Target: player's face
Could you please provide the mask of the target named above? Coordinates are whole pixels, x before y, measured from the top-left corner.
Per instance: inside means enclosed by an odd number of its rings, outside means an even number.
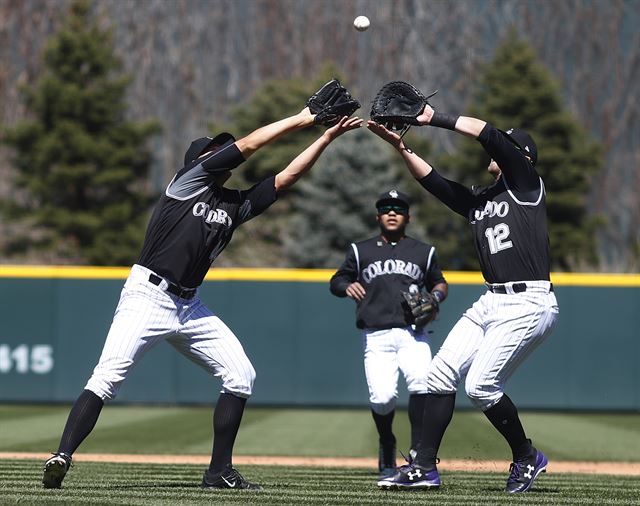
[[[501,175],[501,170],[496,162],[492,159],[491,160],[487,168],[488,172],[496,179]]]
[[[383,232],[392,232],[403,231],[409,220],[409,212],[406,207],[391,205],[379,207],[378,211],[377,220]]]

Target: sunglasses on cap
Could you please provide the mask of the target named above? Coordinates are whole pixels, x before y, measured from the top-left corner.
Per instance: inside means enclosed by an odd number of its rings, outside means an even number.
[[[380,215],[389,213],[393,211],[397,214],[404,215],[408,215],[408,210],[406,207],[399,205],[386,205],[378,207],[378,214]]]

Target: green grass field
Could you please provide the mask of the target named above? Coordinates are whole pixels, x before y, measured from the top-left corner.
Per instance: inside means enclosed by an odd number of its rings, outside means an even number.
[[[443,505],[464,504],[640,504],[640,477],[549,473],[541,476],[531,492],[515,497],[503,493],[507,473],[473,473],[442,471],[443,486],[440,491],[416,492],[384,492],[375,487],[375,469],[320,468],[269,466],[238,466],[243,474],[266,487],[264,492],[234,492],[201,490],[198,486],[204,469],[202,465],[125,464],[78,462],[67,477],[62,490],[43,490],[40,483],[42,462],[38,460],[0,460],[0,504],[211,504],[369,504],[373,505],[438,503]],[[367,410],[269,409],[248,406],[236,446],[236,455],[275,455],[341,457],[375,457],[377,453],[375,430]],[[147,407],[107,406],[91,435],[79,449],[79,453],[209,454],[211,446],[211,409],[204,407]],[[529,435],[551,460],[640,462],[640,414],[554,413],[524,412],[522,418]],[[0,452],[46,452],[55,450],[68,412],[69,406],[9,406],[0,406]],[[440,459],[509,459],[508,448],[481,413],[462,411],[456,413],[441,448]],[[408,445],[408,424],[405,412],[398,412],[395,425],[400,450]]]
[[[444,487],[437,491],[391,492],[377,490],[374,484],[375,474],[371,471],[355,469],[261,466],[248,466],[243,469],[244,474],[263,484],[266,490],[259,492],[202,490],[197,486],[203,466],[183,465],[146,465],[86,463],[78,464],[70,472],[61,490],[45,490],[40,487],[40,461],[0,461],[0,501],[4,504],[77,504],[141,505],[164,504],[171,505],[206,504],[369,505],[407,505],[431,503],[442,505],[549,504],[592,504],[597,505],[618,504],[637,504],[640,482],[639,478],[558,474],[541,477],[530,492],[516,497],[503,493],[505,477],[494,473],[443,473]]]

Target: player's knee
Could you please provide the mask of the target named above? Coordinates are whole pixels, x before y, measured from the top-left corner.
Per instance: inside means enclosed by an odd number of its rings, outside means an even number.
[[[430,368],[426,383],[428,393],[444,394],[451,393],[456,393],[459,380],[451,368],[447,367],[445,363],[441,361],[434,361]]]
[[[84,388],[84,389],[92,392],[103,400],[103,401],[112,400],[117,396],[121,382],[112,382],[103,377],[98,377],[92,376]]]
[[[467,382],[465,385],[465,391],[473,406],[483,411],[487,410],[499,400],[503,394],[501,390],[489,386],[471,382]]]
[[[249,389],[252,393],[253,386],[256,378],[256,372],[254,368],[250,362],[248,365],[246,376],[247,374],[247,383],[249,387]]]
[[[383,385],[379,384],[375,384],[369,386],[369,400],[371,408],[375,413],[382,415],[388,414],[395,409],[397,394],[397,389],[391,384]]]
[[[386,415],[390,413],[395,409],[396,401],[395,396],[386,402],[380,403],[382,402],[371,402],[370,405],[373,412],[379,415]]]
[[[412,375],[407,375],[406,378],[407,389],[410,394],[423,394],[428,392],[428,386],[427,377],[426,373],[418,376]]]
[[[235,371],[223,376],[223,383],[222,392],[229,393],[240,397],[247,398],[251,396],[256,376],[256,372],[251,363],[247,361],[245,365],[241,370]]]
[[[129,358],[117,357],[102,358],[93,371],[92,375],[86,384],[85,389],[92,391],[104,401],[114,399],[117,395],[122,384],[127,377],[130,370],[134,364],[133,360]]]

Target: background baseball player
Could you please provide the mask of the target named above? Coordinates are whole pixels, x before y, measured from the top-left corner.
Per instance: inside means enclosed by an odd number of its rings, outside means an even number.
[[[448,286],[439,267],[435,247],[404,235],[409,219],[409,198],[401,192],[390,190],[380,196],[376,203],[377,219],[381,234],[361,242],[351,244],[344,262],[330,280],[330,289],[333,294],[340,297],[348,296],[356,301],[356,324],[363,332],[364,363],[372,414],[379,436],[379,469],[381,478],[393,475],[396,469],[396,439],[392,430],[397,395],[398,369],[403,372],[409,393],[408,413],[411,426],[411,449],[416,448],[420,434],[424,408],[427,372],[431,359],[431,352],[425,325],[436,316],[438,306],[447,296]],[[425,287],[436,299],[424,321],[414,325],[414,316],[408,310],[402,293],[417,292],[419,287]]]
[[[200,301],[197,288],[202,282],[211,264],[227,245],[238,226],[261,213],[276,201],[278,193],[290,186],[312,166],[329,143],[345,132],[361,126],[362,119],[333,116],[326,120],[333,125],[277,175],[269,177],[247,190],[231,190],[223,186],[233,169],[262,147],[281,136],[313,124],[323,112],[314,115],[307,106],[299,113],[258,129],[237,141],[228,133],[194,140],[185,155],[183,168],[178,171],[157,204],[149,223],[139,260],[132,268],[124,287],[99,361],[90,379],[71,410],[57,451],[44,465],[43,483],[45,488],[59,488],[70,465],[73,453],[93,429],[105,401],[113,399],[131,369],[146,351],[164,339],[188,358],[222,380],[222,388],[213,416],[214,439],[211,463],[203,477],[202,486],[210,488],[260,489],[259,485],[248,482],[232,467],[232,451],[247,399],[252,393],[255,371],[236,335]]]
[[[405,146],[399,135],[370,120],[368,127],[398,150],[412,174],[421,185],[454,211],[468,220],[472,231],[479,261],[488,290],[462,317],[450,332],[431,364],[425,410],[430,415],[424,418],[422,436],[416,457],[389,479],[380,481],[378,485],[385,488],[438,487],[440,479],[436,466],[436,456],[444,433],[453,415],[456,391],[460,379],[466,376],[465,390],[472,403],[482,411],[511,447],[513,460],[506,488],[508,492],[523,492],[528,490],[539,473],[546,469],[547,458],[526,436],[514,404],[504,392],[505,383],[519,365],[549,334],[556,323],[558,308],[549,275],[550,265],[544,184],[535,170],[537,148],[532,138],[521,130],[513,129],[503,132],[482,120],[436,112],[427,104],[417,119],[418,124],[446,128],[477,139],[491,158],[488,170],[497,180],[490,187],[469,189],[440,175],[425,161]]]

